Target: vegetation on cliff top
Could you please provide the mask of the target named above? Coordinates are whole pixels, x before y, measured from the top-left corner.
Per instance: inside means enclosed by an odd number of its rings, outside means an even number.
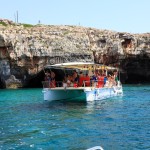
[[[20,24],[23,25],[25,27],[31,27],[35,26],[31,24],[27,24],[23,23],[25,24]]]
[[[22,26],[26,28],[27,27],[33,27],[35,25],[24,23],[14,23],[14,22],[7,19],[0,19],[0,25],[5,26],[10,26],[8,25],[15,26]]]
[[[0,20],[0,25],[6,26],[8,25],[4,22],[1,22]]]

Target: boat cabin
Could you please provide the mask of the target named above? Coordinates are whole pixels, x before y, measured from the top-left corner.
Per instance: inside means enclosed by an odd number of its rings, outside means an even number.
[[[65,88],[72,87],[76,88],[81,87],[95,87],[100,88],[106,86],[112,86],[117,84],[117,77],[118,77],[116,68],[103,65],[99,64],[80,62],[73,62],[69,63],[63,63],[59,64],[51,65],[46,66],[44,70],[45,74],[45,81],[41,82],[43,83],[43,88],[52,88],[63,87]],[[115,71],[115,74],[113,74],[113,71]],[[116,77],[116,81],[115,79]],[[108,83],[109,81],[109,85]]]

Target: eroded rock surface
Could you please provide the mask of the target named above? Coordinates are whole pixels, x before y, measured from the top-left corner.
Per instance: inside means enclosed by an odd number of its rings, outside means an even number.
[[[42,25],[38,25],[32,26],[21,24],[18,25],[8,20],[0,19],[0,73],[1,81],[6,81],[12,74],[18,79],[22,81],[22,86],[28,85],[29,82],[37,77],[42,81],[42,76],[39,74],[43,72],[44,66],[48,64],[52,64],[64,62],[77,61],[94,61],[98,63],[102,63],[108,65],[118,66],[121,68],[124,82],[128,83],[135,82],[150,82],[150,63],[149,59],[150,55],[150,33],[141,34],[137,34],[123,33],[112,31],[106,30],[102,30],[91,28],[87,28],[79,26],[62,26]]]

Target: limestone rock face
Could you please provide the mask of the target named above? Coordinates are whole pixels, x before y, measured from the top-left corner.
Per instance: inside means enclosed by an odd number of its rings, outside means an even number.
[[[5,81],[6,83],[6,88],[14,88],[12,89],[17,88],[23,87],[22,86],[22,84],[20,80],[16,79],[14,75],[12,75]]]
[[[5,81],[12,75],[21,80],[22,82],[22,86],[26,85],[29,80],[35,78],[43,69],[45,65],[50,64],[66,62],[81,61],[94,61],[97,63],[102,63],[108,65],[110,64],[114,66],[119,65],[122,71],[126,76],[123,81],[131,82],[135,79],[134,76],[137,76],[137,82],[148,81],[150,76],[149,60],[150,54],[150,33],[141,34],[137,34],[123,33],[112,31],[106,30],[102,30],[91,28],[87,28],[79,26],[63,26],[41,25],[29,26],[22,24],[16,24],[11,21],[0,19],[0,74],[1,80]]]

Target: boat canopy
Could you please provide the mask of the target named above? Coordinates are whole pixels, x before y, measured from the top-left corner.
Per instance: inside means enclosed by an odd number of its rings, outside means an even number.
[[[99,69],[103,69],[112,70],[117,69],[117,68],[109,66],[108,66],[101,64],[97,64],[89,62],[70,62],[68,63],[62,63],[58,64],[50,65],[45,66],[45,68],[54,69],[67,69],[71,70],[69,69],[73,70],[71,69],[87,70]]]

